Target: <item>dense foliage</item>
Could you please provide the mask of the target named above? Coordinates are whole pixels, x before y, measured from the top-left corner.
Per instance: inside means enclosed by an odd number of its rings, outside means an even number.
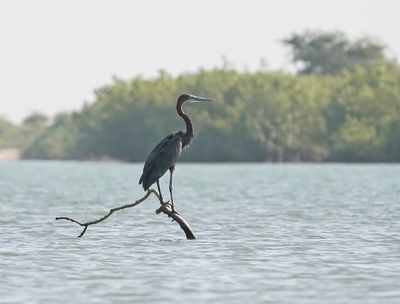
[[[193,118],[195,138],[189,152],[183,154],[184,159],[190,161],[400,161],[400,69],[397,65],[383,61],[368,67],[358,65],[335,75],[317,75],[299,76],[277,72],[240,72],[224,68],[182,75],[175,78],[162,71],[156,79],[145,79],[138,77],[130,81],[115,79],[113,83],[97,90],[95,103],[85,105],[81,112],[61,114],[54,121],[25,152],[24,156],[28,158],[95,159],[110,158],[131,161],[143,161],[154,145],[170,132],[184,128],[183,122],[175,112],[176,99],[183,91],[216,99],[212,104],[185,104],[185,111]]]
[[[34,140],[44,132],[47,126],[47,117],[41,114],[37,113],[33,113],[24,119],[22,126],[15,125],[4,118],[0,117],[0,149],[5,148],[19,148],[24,149],[30,147]]]
[[[21,145],[22,141],[21,134],[22,136],[21,131],[19,127],[6,120],[5,118],[0,117],[0,148],[18,147]]]
[[[400,68],[396,61],[385,57],[385,47],[375,40],[365,37],[351,41],[341,32],[307,32],[291,35],[282,42],[290,48],[293,62],[298,68],[298,75],[262,70],[255,72],[238,72],[228,66],[211,70],[201,70],[195,73],[173,77],[162,71],[157,78],[151,79],[136,78],[126,81],[115,78],[113,83],[97,90],[95,101],[84,106],[80,112],[59,114],[49,126],[45,116],[36,113],[26,119],[20,128],[0,118],[0,148],[14,146],[24,149],[24,158],[65,159],[100,159],[109,158],[130,161],[143,161],[154,146],[170,132],[184,128],[183,122],[174,111],[177,97],[184,92],[215,98],[215,102],[204,104],[185,104],[185,110],[192,117],[196,137],[189,152],[182,155],[184,159],[190,161],[400,161]]]

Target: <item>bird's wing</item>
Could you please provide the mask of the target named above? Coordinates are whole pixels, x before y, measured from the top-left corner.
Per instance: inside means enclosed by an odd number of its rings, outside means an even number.
[[[182,150],[182,143],[181,138],[178,133],[169,135],[160,142],[151,152],[146,160],[144,167],[142,176],[139,183],[143,182],[145,187],[147,185],[149,186],[155,182],[159,178],[172,166],[174,165]]]

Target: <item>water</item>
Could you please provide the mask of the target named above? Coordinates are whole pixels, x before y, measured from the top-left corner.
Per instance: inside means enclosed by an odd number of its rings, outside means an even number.
[[[196,231],[198,240],[187,241],[177,223],[171,223],[165,215],[154,215],[159,203],[153,197],[134,208],[115,213],[106,221],[90,227],[82,239],[76,238],[82,228],[72,223],[53,220],[57,216],[69,216],[83,221],[103,216],[109,209],[140,198],[144,193],[137,184],[143,165],[128,164],[61,162],[2,162],[0,166],[0,303],[306,303],[400,303],[400,165],[323,165],[295,164],[285,165],[251,164],[198,165],[178,164],[174,179],[176,207]],[[162,182],[166,197],[167,192],[167,176]]]

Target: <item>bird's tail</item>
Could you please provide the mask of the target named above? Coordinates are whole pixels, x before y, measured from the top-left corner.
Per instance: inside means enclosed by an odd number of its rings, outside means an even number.
[[[139,184],[142,184],[144,190],[147,191],[149,189],[150,185],[148,185],[148,181],[144,175],[143,173],[139,181]]]

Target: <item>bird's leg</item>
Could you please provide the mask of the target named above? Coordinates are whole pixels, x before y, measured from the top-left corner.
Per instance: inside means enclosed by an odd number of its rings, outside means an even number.
[[[158,178],[156,182],[157,184],[158,190],[162,203],[163,205],[164,203],[164,201],[162,196],[160,187]]]
[[[174,208],[173,194],[172,191],[172,177],[174,169],[174,167],[171,167],[170,170],[170,178],[169,187],[171,202],[171,206],[172,212],[176,212]]]

